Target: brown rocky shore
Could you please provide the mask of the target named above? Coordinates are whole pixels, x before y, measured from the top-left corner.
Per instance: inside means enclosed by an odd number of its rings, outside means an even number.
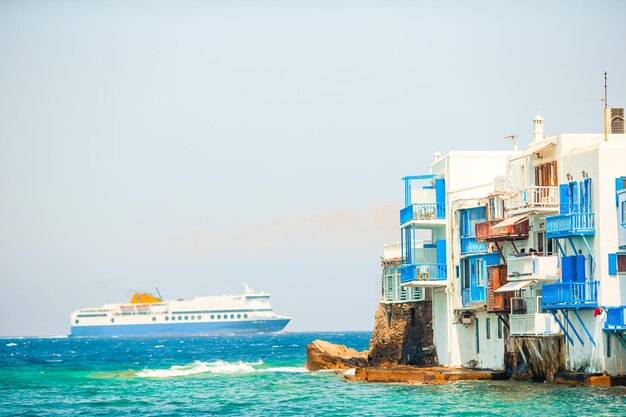
[[[449,382],[467,380],[502,380],[512,377],[503,371],[463,368],[452,368],[439,366],[433,342],[430,300],[417,303],[380,304],[376,313],[374,329],[370,341],[369,350],[357,351],[348,347],[320,340],[315,340],[307,346],[307,360],[305,367],[311,371],[328,370],[343,370],[354,369],[353,373],[344,373],[345,380],[366,382],[391,383],[445,384]],[[559,384],[605,386],[626,385],[626,378],[579,372],[555,372],[546,380]],[[513,375],[514,380],[520,378]]]

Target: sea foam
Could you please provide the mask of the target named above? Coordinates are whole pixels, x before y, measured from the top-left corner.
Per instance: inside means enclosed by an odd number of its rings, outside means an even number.
[[[218,375],[229,374],[248,374],[258,372],[281,372],[290,373],[309,372],[305,368],[291,367],[257,368],[263,364],[263,361],[251,362],[241,362],[243,361],[232,362],[220,361],[208,362],[196,361],[187,365],[175,365],[165,369],[145,369],[140,371],[134,372],[134,376],[142,378],[164,378],[181,377],[202,374],[214,374]]]

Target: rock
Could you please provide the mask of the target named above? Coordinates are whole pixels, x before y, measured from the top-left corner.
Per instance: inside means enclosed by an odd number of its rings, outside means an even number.
[[[388,304],[380,303],[375,316],[375,325],[370,342],[370,353],[368,361],[369,366],[385,366],[408,365],[434,366],[438,364],[433,338],[431,300],[424,301]]]
[[[322,340],[315,340],[307,346],[307,361],[305,366],[308,370],[313,371],[328,369],[348,369],[367,366],[368,350],[360,352],[342,345],[333,344]]]

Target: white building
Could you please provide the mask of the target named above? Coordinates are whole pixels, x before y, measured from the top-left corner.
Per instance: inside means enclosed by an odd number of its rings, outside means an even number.
[[[525,361],[555,362],[559,368],[626,375],[626,173],[626,137],[619,116],[609,125],[614,133],[604,134],[566,134],[544,137],[542,118],[538,115],[533,121],[532,141],[526,150],[509,152],[452,152],[442,157],[436,155],[428,174],[405,177],[405,207],[400,211],[401,234],[399,276],[388,273],[388,290],[400,294],[396,284],[405,287],[431,290],[434,340],[441,365],[504,369],[506,353],[517,355]],[[565,352],[565,363],[555,357]]]

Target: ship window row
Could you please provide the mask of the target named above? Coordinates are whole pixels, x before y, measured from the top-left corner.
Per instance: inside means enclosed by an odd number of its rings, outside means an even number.
[[[199,315],[198,316],[192,315],[190,316],[187,315],[183,316],[165,316],[165,321],[182,321],[191,319],[192,320],[201,320],[203,316]],[[209,316],[211,320],[218,319],[228,319],[229,317],[226,313],[222,316],[223,315],[219,314],[217,316],[213,315]],[[237,320],[242,318],[242,314],[237,314],[236,316]],[[158,317],[153,316],[151,321],[156,321]],[[230,314],[230,319],[234,319],[236,315]],[[246,319],[248,318],[248,314],[243,314],[243,318]],[[75,319],[75,324],[79,324],[79,319]],[[111,323],[115,323],[115,319],[111,318]]]

